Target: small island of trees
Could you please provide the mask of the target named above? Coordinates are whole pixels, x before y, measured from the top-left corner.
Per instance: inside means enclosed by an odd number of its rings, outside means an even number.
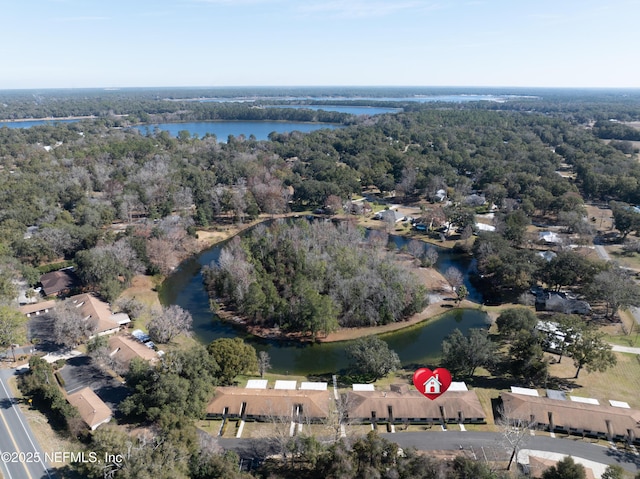
[[[399,262],[398,257],[386,251],[386,241],[366,240],[364,231],[346,223],[336,225],[326,222],[313,222],[299,221],[292,223],[281,221],[267,226],[261,225],[242,238],[234,238],[222,251],[218,262],[205,269],[204,277],[210,295],[244,316],[249,323],[263,327],[278,328],[282,331],[309,333],[314,337],[321,333],[327,334],[341,327],[357,327],[381,325],[404,320],[423,309],[428,301],[425,287],[419,284],[414,274]]]

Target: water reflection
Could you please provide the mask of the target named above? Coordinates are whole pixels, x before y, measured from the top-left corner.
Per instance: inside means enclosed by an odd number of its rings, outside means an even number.
[[[205,344],[222,337],[241,337],[248,341],[259,351],[267,351],[271,357],[272,371],[279,373],[304,374],[318,374],[341,371],[347,367],[348,361],[346,349],[351,342],[305,344],[262,339],[249,335],[241,328],[220,320],[211,313],[209,306],[209,298],[202,281],[201,268],[218,259],[223,244],[219,244],[184,262],[176,272],[164,282],[160,291],[160,297],[163,304],[178,304],[192,314],[194,321],[194,335]],[[407,367],[435,365],[440,354],[442,340],[456,328],[465,333],[471,328],[487,327],[487,315],[482,311],[454,309],[436,319],[421,323],[395,332],[384,334],[380,336],[397,352],[403,365]],[[464,281],[470,293],[470,299],[481,302],[481,295],[469,280],[470,260],[449,250],[429,245],[438,249],[439,257],[435,268],[442,272],[452,265],[464,272]],[[400,248],[410,240],[397,236],[393,236],[394,243]]]

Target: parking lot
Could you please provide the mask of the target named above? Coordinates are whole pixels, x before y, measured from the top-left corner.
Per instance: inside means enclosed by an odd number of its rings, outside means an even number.
[[[53,319],[51,314],[32,315],[27,322],[27,337],[28,341],[36,346],[37,350],[47,353],[59,350],[60,348],[53,340]]]
[[[103,372],[96,366],[92,363],[89,357],[83,355],[68,359],[66,365],[59,371],[65,383],[64,387],[68,395],[85,387],[91,388],[115,413],[119,404],[129,393],[128,389],[121,383],[109,375]]]

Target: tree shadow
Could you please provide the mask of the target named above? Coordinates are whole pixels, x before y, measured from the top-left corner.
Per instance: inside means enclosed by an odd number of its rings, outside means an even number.
[[[625,449],[615,448],[608,448],[606,452],[607,456],[614,458],[618,463],[635,465],[636,468],[640,469],[640,455],[637,455]]]
[[[504,390],[510,390],[510,387],[516,384],[518,382],[514,378],[508,377],[492,376],[490,377],[473,377],[467,380],[467,384],[475,388],[482,388]]]
[[[545,387],[549,389],[555,389],[563,391],[571,391],[575,389],[579,389],[583,387],[576,383],[574,377],[568,378],[562,378],[553,376],[549,376],[546,382]]]

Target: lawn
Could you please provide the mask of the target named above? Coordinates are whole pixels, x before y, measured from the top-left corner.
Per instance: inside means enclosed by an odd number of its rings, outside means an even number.
[[[640,356],[626,353],[615,353],[617,360],[617,365],[603,373],[597,372],[589,372],[583,369],[577,379],[573,379],[576,369],[570,358],[563,358],[560,364],[552,364],[549,369],[551,375],[567,380],[571,388],[571,394],[578,396],[597,398],[601,404],[608,404],[609,399],[627,402],[632,408],[640,409],[640,398],[637,393],[640,389]],[[550,356],[556,359],[557,356]]]
[[[203,431],[212,436],[217,436],[220,429],[222,425],[222,420],[200,420],[195,422],[196,427]]]
[[[640,272],[640,254],[634,253],[629,254],[625,253],[622,249],[622,245],[610,245],[605,248],[611,257],[611,259],[619,264],[623,267],[629,268]]]

